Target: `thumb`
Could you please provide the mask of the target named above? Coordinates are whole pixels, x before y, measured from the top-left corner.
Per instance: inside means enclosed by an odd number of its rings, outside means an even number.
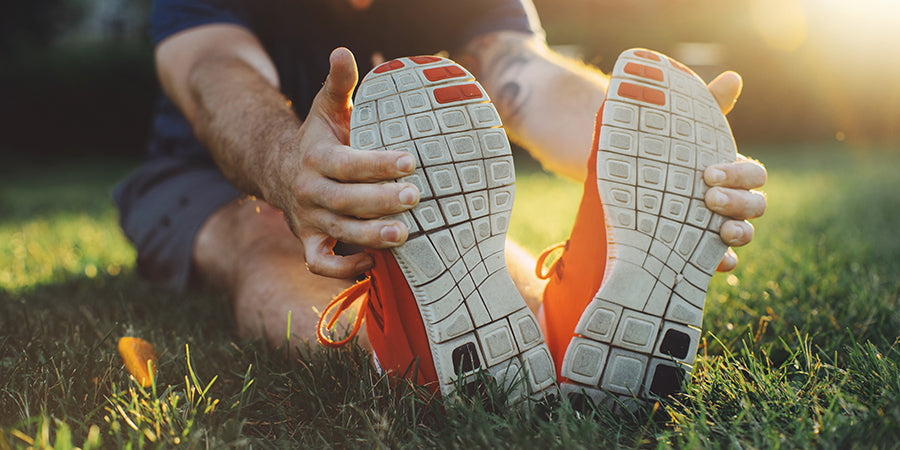
[[[334,50],[330,56],[330,70],[319,96],[323,102],[322,106],[327,112],[336,113],[350,112],[352,103],[351,96],[358,80],[358,74],[354,56],[348,49],[342,47]]]
[[[723,114],[728,114],[731,110],[739,97],[742,90],[743,84],[742,78],[736,72],[728,71],[721,74],[709,83],[708,87],[721,109]]]

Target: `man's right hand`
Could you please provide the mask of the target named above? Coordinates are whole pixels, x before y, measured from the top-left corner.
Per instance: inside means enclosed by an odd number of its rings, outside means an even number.
[[[349,50],[341,48],[332,52],[330,73],[305,119],[298,118],[279,90],[280,81],[274,65],[258,39],[243,27],[227,24],[214,24],[196,27],[167,38],[156,49],[157,70],[164,90],[180,109],[227,179],[243,192],[258,196],[283,212],[293,232],[302,242],[310,272],[339,279],[352,277],[372,267],[371,257],[364,253],[341,257],[331,253],[336,240],[372,248],[386,248],[404,243],[409,232],[402,222],[377,218],[407,210],[418,203],[419,194],[414,185],[407,183],[383,183],[413,173],[415,162],[413,156],[405,152],[357,151],[348,147],[352,93],[358,77],[355,61]]]
[[[270,192],[263,192],[265,199],[283,211],[294,233],[303,243],[308,267],[311,272],[329,277],[346,278],[357,275],[373,266],[371,257],[364,253],[343,256],[333,255],[332,250],[336,240],[371,248],[388,248],[404,243],[409,231],[400,221],[378,218],[408,210],[419,202],[419,191],[410,183],[382,183],[413,173],[416,159],[408,153],[395,151],[359,151],[348,147],[352,93],[358,78],[356,66],[352,53],[344,48],[338,48],[330,56],[331,70],[323,87],[317,94],[310,111],[289,145],[274,153],[269,162],[271,170],[277,177]]]

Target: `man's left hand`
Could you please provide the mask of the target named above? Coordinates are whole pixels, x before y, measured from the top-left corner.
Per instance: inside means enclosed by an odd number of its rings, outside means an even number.
[[[708,167],[704,173],[704,180],[711,187],[706,195],[705,201],[708,208],[717,213],[733,219],[725,221],[720,228],[720,236],[725,243],[732,247],[744,246],[753,239],[754,227],[746,220],[761,216],[766,208],[766,198],[763,193],[755,190],[761,188],[766,183],[767,173],[763,164],[738,154],[738,160],[729,164],[719,164]],[[708,87],[722,110],[723,114],[730,112],[740,94],[742,87],[742,80],[736,72],[725,72],[709,83]],[[718,271],[729,271],[735,268],[738,260],[734,251],[730,247],[718,267]]]

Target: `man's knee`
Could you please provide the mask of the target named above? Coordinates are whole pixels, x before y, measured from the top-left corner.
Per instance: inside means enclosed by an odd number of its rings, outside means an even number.
[[[230,285],[244,272],[260,262],[269,259],[278,259],[280,255],[303,260],[302,244],[291,232],[281,212],[262,201],[250,198],[244,198],[232,202],[219,209],[203,224],[197,235],[193,252],[195,266],[200,275],[221,284]]]

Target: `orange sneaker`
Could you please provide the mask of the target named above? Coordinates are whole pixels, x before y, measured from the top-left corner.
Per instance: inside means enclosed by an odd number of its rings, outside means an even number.
[[[723,218],[707,209],[703,200],[707,189],[701,174],[708,165],[736,160],[735,144],[728,124],[704,82],[685,66],[658,53],[639,49],[624,51],[614,67],[606,100],[597,115],[589,172],[576,221],[561,257],[543,274],[544,253],[536,271],[549,281],[544,293],[542,323],[557,368],[562,394],[575,401],[611,402],[615,396],[643,399],[662,397],[678,392],[689,377],[700,339],[706,288],[727,248],[718,234]]]
[[[510,404],[527,397],[538,398],[555,389],[555,371],[539,325],[515,287],[506,268],[504,254],[505,238],[514,195],[514,168],[509,144],[497,113],[481,86],[459,65],[439,57],[425,56],[392,60],[375,68],[360,83],[351,117],[350,146],[362,150],[401,150],[417,156],[416,172],[401,180],[415,184],[421,192],[419,205],[395,217],[409,226],[409,238],[403,245],[389,250],[369,250],[377,262],[366,280],[339,295],[328,309],[338,308],[336,316],[359,298],[365,302],[354,326],[354,333],[364,316],[377,363],[384,369],[404,376],[417,363],[417,381],[447,395],[459,385],[477,389],[476,371],[486,371],[511,391]],[[335,318],[326,321],[327,309],[320,322],[319,341],[327,345],[341,345],[330,340],[322,329],[333,326]]]

